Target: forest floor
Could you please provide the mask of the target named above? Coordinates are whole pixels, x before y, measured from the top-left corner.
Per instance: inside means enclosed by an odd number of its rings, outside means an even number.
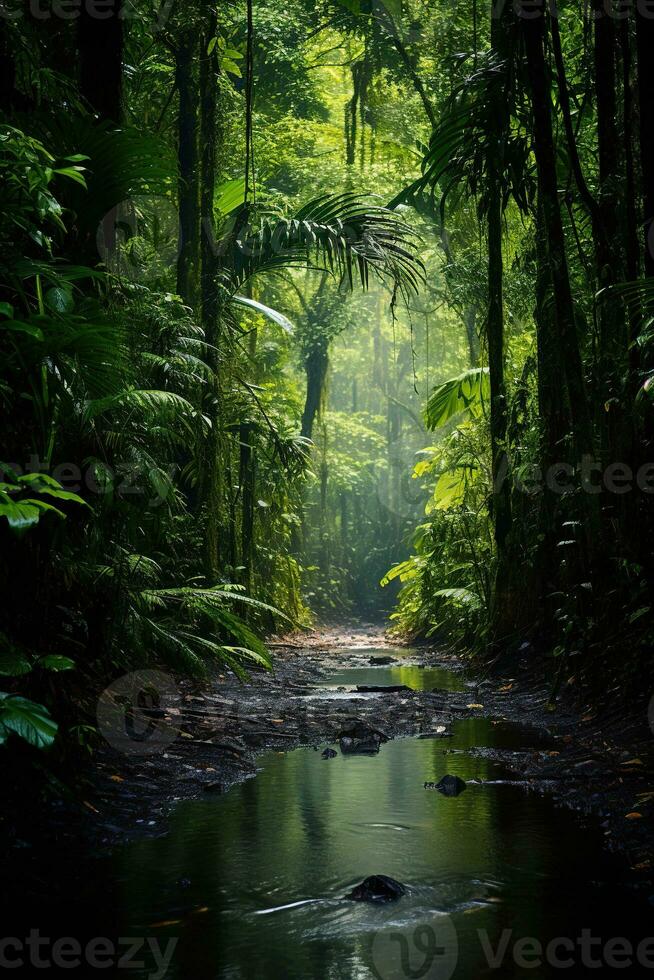
[[[358,721],[389,737],[410,736],[442,739],[446,773],[447,737],[453,723],[465,717],[489,718],[496,724],[503,719],[517,726],[517,732],[542,731],[538,750],[527,736],[523,748],[474,750],[504,765],[508,778],[530,790],[552,794],[559,803],[597,817],[603,829],[607,846],[623,854],[631,880],[649,895],[654,891],[652,812],[654,802],[653,739],[645,712],[626,720],[617,708],[610,712],[586,711],[562,701],[554,713],[547,710],[548,692],[533,654],[514,664],[515,675],[497,674],[480,677],[458,657],[426,644],[403,651],[375,627],[326,630],[276,639],[273,645],[275,667],[272,673],[257,673],[245,684],[228,674],[216,673],[209,683],[180,681],[180,699],[167,718],[179,734],[166,749],[152,756],[124,755],[107,745],[96,754],[86,778],[83,806],[71,813],[71,803],[60,803],[53,812],[57,838],[83,841],[102,851],[133,837],[165,835],[168,816],[178,802],[224,792],[234,784],[256,776],[258,753],[271,750],[282,751],[305,745],[320,749],[334,743]],[[364,698],[358,693],[340,693],[338,698],[311,697],[322,677],[345,667],[363,667],[401,658],[402,665],[443,667],[461,673],[462,691],[395,691]]]

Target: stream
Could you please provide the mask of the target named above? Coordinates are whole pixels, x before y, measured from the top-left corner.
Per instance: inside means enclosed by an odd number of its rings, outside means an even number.
[[[612,937],[632,936],[636,942],[653,931],[629,892],[621,885],[618,864],[603,849],[601,827],[553,804],[551,799],[507,779],[507,772],[484,754],[483,749],[542,749],[548,746],[547,734],[500,721],[469,717],[453,721],[451,738],[398,738],[383,744],[377,755],[341,755],[325,760],[320,749],[302,747],[289,752],[268,752],[259,757],[257,776],[221,795],[179,803],[163,836],[130,842],[98,862],[70,910],[96,936],[99,923],[119,936],[154,936],[162,946],[177,939],[174,955],[164,973],[145,958],[142,968],[118,971],[117,976],[179,980],[432,980],[558,976],[565,961],[570,976],[598,975],[592,959]],[[422,689],[463,690],[463,675],[441,668],[395,665],[345,669],[327,675],[309,698],[338,696],[342,687],[401,685]],[[407,893],[394,904],[376,905],[345,900],[345,894],[373,873],[389,875],[406,885]],[[544,945],[560,936],[574,945],[574,953],[556,945],[551,955],[560,962],[525,965],[514,944],[532,937]],[[447,773],[457,775],[469,784],[461,795],[451,799],[423,786]],[[579,943],[585,929],[603,941],[585,961]]]

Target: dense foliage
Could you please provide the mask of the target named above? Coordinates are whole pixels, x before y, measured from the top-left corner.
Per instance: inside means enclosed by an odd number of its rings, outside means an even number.
[[[270,663],[261,634],[274,626],[391,610],[401,583],[394,619],[405,633],[432,635],[440,629],[469,647],[492,652],[536,640],[554,654],[553,690],[566,680],[610,686],[616,671],[634,678],[649,666],[651,641],[651,417],[654,178],[654,119],[646,57],[654,23],[635,8],[622,17],[598,0],[586,14],[573,5],[520,4],[348,2],[139,4],[110,0],[105,18],[86,2],[69,18],[48,2],[38,18],[21,5],[0,21],[0,242],[1,564],[0,739],[16,733],[41,746],[53,740],[58,720],[80,724],[79,708],[115,674],[152,659],[197,674],[216,661],[237,671]]]

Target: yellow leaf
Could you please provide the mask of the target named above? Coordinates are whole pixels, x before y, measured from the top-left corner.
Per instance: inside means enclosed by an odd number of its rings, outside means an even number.
[[[472,704],[468,704],[466,707],[469,709],[483,709],[483,704],[479,704],[473,703]]]
[[[110,780],[117,783],[121,783],[124,782],[124,778],[118,775],[110,775]]]
[[[625,819],[633,820],[642,818],[642,814],[640,812],[634,811],[625,815]]]

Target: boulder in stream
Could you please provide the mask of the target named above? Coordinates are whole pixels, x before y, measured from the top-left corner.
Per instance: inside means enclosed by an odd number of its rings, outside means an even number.
[[[376,666],[388,666],[397,662],[394,658],[387,656],[374,656],[369,659],[369,664]]]
[[[358,720],[347,728],[342,730],[338,737],[342,754],[375,754],[379,752],[380,745],[388,740],[387,735],[372,727],[365,722]]]
[[[425,789],[435,789],[444,795],[450,797],[455,797],[461,794],[466,788],[466,782],[457,776],[448,774],[441,778],[440,782],[434,783],[425,782]]]
[[[337,752],[333,749],[327,747],[321,754],[323,759],[331,759],[337,756]]]
[[[366,902],[383,903],[395,901],[406,894],[406,888],[394,879],[384,875],[374,875],[368,877],[345,896],[349,900]]]

